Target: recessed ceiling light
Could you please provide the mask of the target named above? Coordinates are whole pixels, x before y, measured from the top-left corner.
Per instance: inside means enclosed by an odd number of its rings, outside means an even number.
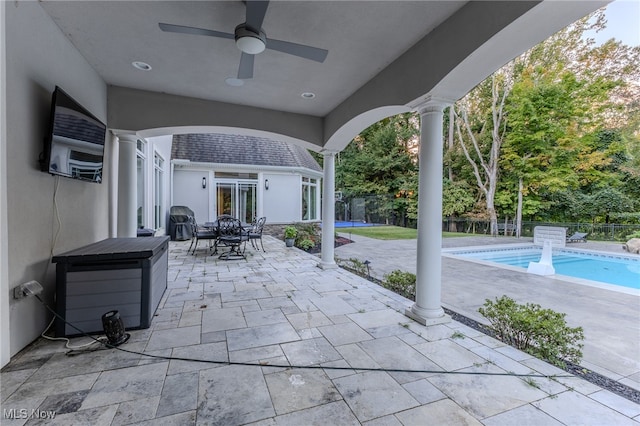
[[[226,84],[233,87],[239,87],[244,85],[244,80],[233,77],[232,77],[225,79]]]
[[[316,95],[314,93],[310,92],[305,92],[301,94],[301,98],[302,97],[306,99],[311,99],[315,98]]]
[[[132,66],[137,69],[144,71],[149,71],[153,68],[150,65],[144,62],[140,61],[134,61],[133,63],[132,61]]]

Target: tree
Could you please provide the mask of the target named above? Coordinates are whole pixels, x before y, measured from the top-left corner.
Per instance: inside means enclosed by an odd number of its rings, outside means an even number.
[[[460,215],[470,210],[475,205],[475,199],[474,199],[467,183],[463,181],[455,182],[445,178],[443,184],[443,216],[450,216]]]
[[[604,28],[604,15],[602,10],[571,25],[507,64],[453,105],[445,116],[444,166],[446,170],[443,186],[443,212],[447,214],[489,219],[491,234],[497,236],[497,219],[516,216],[517,234],[524,216],[534,220],[586,220],[592,218],[592,195],[605,188],[618,191],[618,198],[609,193],[609,206],[619,206],[612,210],[598,210],[597,216],[606,218],[621,208],[631,209],[640,203],[640,47],[630,47],[612,40],[600,46],[583,37],[585,30]],[[341,156],[352,169],[339,176],[337,164],[337,180],[346,194],[395,194],[390,203],[393,211],[411,218],[417,217],[417,159],[409,146],[418,134],[417,117],[404,114],[398,118],[388,118],[364,131]]]
[[[572,191],[589,193],[604,185],[620,189],[623,193],[638,194],[640,175],[637,171],[638,133],[640,119],[638,95],[640,88],[640,48],[630,48],[614,41],[596,47],[592,40],[584,39],[583,34],[586,29],[601,28],[604,24],[604,16],[600,10],[593,16],[580,20],[512,61],[476,88],[455,105],[456,136],[463,156],[471,167],[471,175],[453,167],[457,163],[455,150],[448,147],[445,154],[450,176],[476,183],[490,221],[493,236],[498,216],[514,215],[519,224],[523,216],[562,217],[556,195]],[[611,129],[614,124],[628,130],[621,132]],[[611,133],[626,135],[623,139],[611,137]]]
[[[497,72],[487,81],[478,86],[460,101],[455,104],[454,115],[457,139],[468,162],[472,169],[478,187],[484,196],[486,204],[486,209],[490,222],[490,232],[492,236],[497,236],[497,215],[494,202],[498,181],[499,160],[506,129],[504,113],[505,102],[513,86],[513,73],[516,62],[512,62]],[[488,91],[491,96],[485,96]]]
[[[605,187],[592,194],[590,198],[590,208],[593,219],[597,216],[605,216],[605,223],[609,223],[610,214],[631,211],[633,204],[632,200],[620,191],[614,188]]]
[[[523,212],[523,201],[526,196],[530,202],[527,214],[535,214],[540,209],[545,208],[544,200],[549,194],[579,187],[579,171],[586,157],[591,161],[590,167],[603,164],[607,160],[601,156],[582,156],[592,151],[586,148],[585,137],[581,122],[584,116],[584,104],[590,102],[592,97],[585,93],[585,85],[575,80],[573,74],[555,70],[528,67],[522,74],[520,80],[515,86],[506,108],[509,118],[509,131],[505,141],[501,162],[504,190],[512,192],[517,188],[518,198],[517,212]]]
[[[417,203],[417,157],[415,148],[419,131],[417,115],[407,113],[387,118],[367,128],[349,144],[339,157],[336,166],[336,186],[346,197],[379,195],[376,205],[385,213],[390,212],[399,217],[405,217],[410,209],[410,203]]]

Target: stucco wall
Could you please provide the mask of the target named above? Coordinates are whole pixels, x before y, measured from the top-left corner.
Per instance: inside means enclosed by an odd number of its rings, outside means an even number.
[[[215,215],[215,211],[210,208],[212,194],[210,194],[214,189],[210,171],[202,170],[183,170],[175,169],[173,176],[173,202],[168,207],[172,205],[181,206],[187,206],[193,210],[197,223],[203,223],[214,219]],[[201,184],[203,176],[207,178],[207,188],[203,189]]]
[[[301,221],[301,179],[300,174],[267,172],[260,172],[258,182],[258,197],[257,216],[267,216],[267,224],[288,224]],[[213,175],[213,169],[208,171],[204,168],[197,170],[175,168],[173,174],[173,200],[172,205],[184,205],[190,207],[194,212],[198,222],[202,222],[215,219],[216,214],[215,203],[215,183],[212,179]],[[202,176],[208,176],[208,184],[207,189],[201,189]],[[269,190],[263,190],[265,178],[269,180]]]
[[[6,150],[8,269],[8,281],[10,289],[29,280],[37,280],[45,286],[45,299],[52,304],[55,285],[55,266],[50,263],[51,256],[106,238],[108,234],[108,169],[105,169],[104,184],[96,184],[55,177],[40,171],[38,161],[47,127],[52,93],[57,84],[102,121],[107,121],[107,88],[102,80],[44,12],[38,2],[6,2],[6,101],[7,105]],[[14,354],[38,337],[47,325],[51,315],[33,298],[10,301],[10,353]],[[104,160],[109,161],[108,149]]]
[[[264,179],[269,179],[269,190],[264,191],[263,210],[263,215],[267,217],[267,223],[291,223],[301,220],[301,181],[299,175],[267,173],[264,173]]]
[[[7,214],[7,205],[6,164],[6,86],[5,25],[5,10],[6,2],[0,2],[0,366],[3,366],[9,362],[10,356],[10,349],[8,344],[10,335],[9,320],[9,300],[8,267]]]

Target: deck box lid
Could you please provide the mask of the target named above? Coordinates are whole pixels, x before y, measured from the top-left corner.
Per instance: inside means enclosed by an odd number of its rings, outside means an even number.
[[[111,238],[96,242],[80,248],[57,255],[52,258],[52,263],[66,263],[100,261],[137,259],[147,259],[166,250],[169,239],[168,235],[159,237],[137,238]]]

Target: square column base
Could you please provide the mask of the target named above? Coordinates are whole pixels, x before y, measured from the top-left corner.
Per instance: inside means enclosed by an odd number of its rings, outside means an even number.
[[[317,266],[321,269],[326,270],[336,269],[339,267],[337,263],[333,262],[326,262],[320,261]]]
[[[452,321],[451,317],[445,313],[443,316],[435,318],[425,318],[418,315],[411,310],[411,308],[407,308],[404,315],[410,318],[422,325],[429,326],[448,323]]]

